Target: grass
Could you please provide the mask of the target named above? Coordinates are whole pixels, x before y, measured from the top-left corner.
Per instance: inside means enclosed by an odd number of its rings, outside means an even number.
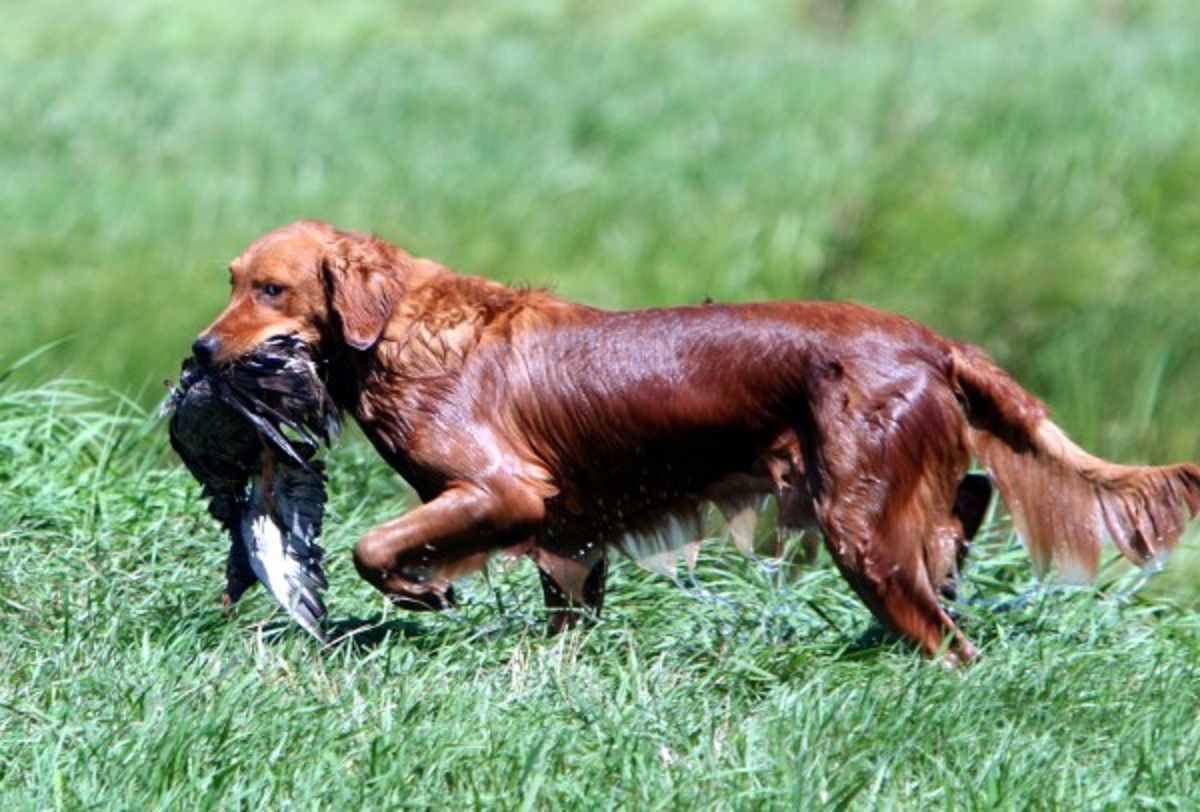
[[[1002,520],[991,522],[974,560],[964,614],[985,659],[969,670],[950,672],[885,639],[831,567],[818,567],[789,582],[721,546],[708,548],[699,576],[709,596],[683,591],[622,561],[616,568],[609,611],[598,626],[547,640],[530,566],[469,584],[467,605],[449,615],[395,615],[355,576],[346,552],[356,533],[400,507],[387,472],[358,445],[336,451],[329,536],[331,617],[347,641],[322,653],[304,634],[286,626],[259,590],[227,621],[218,609],[224,548],[184,471],[160,464],[164,445],[153,419],[72,386],[0,393],[0,480],[16,496],[0,504],[3,629],[0,633],[0,803],[6,808],[395,805],[551,808],[604,805],[645,808],[850,805],[924,807],[1188,805],[1200,790],[1193,754],[1200,747],[1197,613],[1134,593],[1120,580],[1102,592],[1034,592],[1027,564]]]
[[[964,615],[985,659],[975,668],[949,673],[885,638],[827,564],[787,582],[719,547],[702,559],[703,598],[619,563],[604,621],[553,641],[542,637],[537,584],[527,566],[469,586],[469,604],[451,616],[394,616],[353,573],[347,550],[362,530],[410,505],[410,492],[356,442],[334,453],[329,535],[332,616],[354,640],[322,653],[253,594],[228,621],[217,610],[224,546],[148,412],[193,336],[222,306],[225,263],[258,233],[306,215],[378,233],[460,269],[556,287],[565,295],[608,306],[781,297],[850,298],[903,312],[991,350],[1087,447],[1121,461],[1200,459],[1200,324],[1193,312],[1200,293],[1200,12],[1187,0],[959,0],[797,0],[420,2],[273,5],[225,0],[197,5],[50,1],[6,9],[0,40],[0,370],[44,347],[0,383],[0,797],[3,808],[394,805],[527,807],[1189,807],[1200,794],[1197,656],[1200,608],[1195,547],[1141,592],[1114,571],[1099,591],[1038,591],[1002,514],[991,522],[971,566]]]

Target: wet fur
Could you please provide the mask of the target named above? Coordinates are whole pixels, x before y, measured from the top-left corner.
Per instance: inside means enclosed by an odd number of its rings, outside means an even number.
[[[953,594],[958,568],[992,494],[986,479],[966,476],[973,454],[988,465],[1041,567],[1053,559],[1094,569],[1096,539],[1108,532],[1135,561],[1153,560],[1177,540],[1184,521],[1200,507],[1200,468],[1124,468],[1098,460],[1070,445],[1047,418],[1047,410],[974,347],[950,341],[907,319],[851,304],[792,302],[703,306],[610,312],[568,302],[544,291],[513,289],[412,257],[382,240],[306,221],[270,233],[234,262],[231,304],[203,335],[219,345],[218,360],[229,360],[279,331],[298,334],[326,357],[334,399],[355,417],[379,453],[411,483],[426,504],[365,534],[355,547],[355,563],[364,578],[408,607],[439,608],[454,602],[450,579],[477,569],[496,551],[533,557],[541,573],[554,630],[571,625],[578,607],[599,611],[608,550],[619,549],[667,571],[680,553],[692,557],[705,502],[721,505],[744,546],[747,507],[766,494],[779,499],[781,525],[818,526],[840,571],[879,619],[931,652],[968,660],[975,652],[939,600]],[[287,289],[281,298],[260,295],[270,279]]]

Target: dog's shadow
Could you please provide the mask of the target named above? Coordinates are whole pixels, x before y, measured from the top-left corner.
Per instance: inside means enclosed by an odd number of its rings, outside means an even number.
[[[993,642],[1023,638],[1033,639],[1044,635],[1047,627],[1053,625],[1053,619],[1046,614],[1053,614],[1053,607],[1047,608],[1046,601],[1064,593],[1055,589],[1037,589],[991,600],[985,600],[974,596],[961,599],[956,605],[956,622],[962,632],[970,637],[982,653]],[[912,643],[884,626],[877,621],[873,621],[850,642],[839,645],[833,642],[827,644],[826,653],[837,661],[859,660],[882,654],[897,646],[916,651]]]
[[[463,625],[474,627],[466,642],[497,637],[544,626],[544,619],[504,616],[487,619],[442,613],[439,617],[439,622],[425,623],[381,615],[367,617],[351,616],[329,621],[326,625],[327,640],[323,650],[329,654],[344,652],[355,653],[367,653],[392,642],[404,641],[407,645],[434,651],[451,642],[464,642],[462,636]],[[281,632],[290,626],[289,621],[280,621],[279,628]]]
[[[427,626],[413,621],[378,615],[372,617],[349,616],[328,623],[326,629],[328,640],[325,646],[326,652],[351,651],[369,651],[377,648],[390,639],[418,640],[431,634],[431,630]]]
[[[431,623],[380,614],[369,616],[350,615],[327,622],[323,654],[366,655],[389,643],[400,642],[425,650],[436,650],[450,642],[463,643],[462,626],[469,625],[476,627],[467,637],[468,641],[494,638],[523,631],[544,635],[545,617],[531,612],[504,611],[481,617],[476,613],[440,614],[441,622]],[[776,642],[803,642],[811,646],[817,655],[837,661],[854,661],[884,656],[905,640],[874,620],[855,632],[835,626],[802,632],[798,627],[775,631]],[[965,631],[970,630],[984,647],[992,639],[1002,636],[995,627],[997,616],[1007,616],[1008,622],[1004,636],[1036,634],[1045,621],[1037,611],[1028,617],[1031,606],[1042,593],[1033,593],[990,602],[967,599],[959,604],[966,607],[985,608],[987,617],[959,621]],[[280,644],[294,634],[303,634],[289,619],[281,618],[262,625],[263,637],[273,644]],[[721,625],[721,635],[728,635],[746,631],[739,622],[729,623],[727,617]]]
[[[363,617],[351,616],[327,623],[325,628],[326,638],[323,642],[323,650],[328,653],[340,651],[368,651],[377,648],[389,639],[417,640],[431,635],[431,630],[417,623],[393,618],[385,619],[381,614],[373,617]],[[296,636],[316,642],[289,619],[279,618],[262,623],[259,628],[263,641],[269,645],[279,645]]]

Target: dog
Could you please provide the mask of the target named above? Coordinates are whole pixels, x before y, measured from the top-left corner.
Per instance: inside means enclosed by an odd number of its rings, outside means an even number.
[[[677,556],[701,538],[701,507],[715,502],[744,539],[748,508],[765,494],[776,497],[781,527],[818,526],[836,566],[882,623],[930,654],[967,662],[977,653],[940,599],[952,594],[964,554],[988,507],[994,481],[1040,574],[1053,564],[1069,579],[1093,576],[1105,538],[1137,565],[1154,565],[1170,550],[1200,506],[1200,467],[1129,467],[1106,462],[1080,449],[1050,420],[1048,409],[974,346],[947,339],[906,318],[849,303],[780,302],[608,311],[570,302],[541,289],[515,289],[484,278],[462,275],[375,237],[305,220],[269,232],[231,262],[231,301],[192,346],[200,365],[229,363],[277,335],[295,335],[323,361],[334,402],[354,417],[378,452],[415,490],[424,504],[363,534],[353,550],[358,573],[398,604],[413,609],[442,609],[455,603],[452,580],[478,570],[497,551],[532,557],[541,575],[552,633],[603,604],[607,555],[613,548],[645,561]],[[991,477],[967,473],[974,457]]]

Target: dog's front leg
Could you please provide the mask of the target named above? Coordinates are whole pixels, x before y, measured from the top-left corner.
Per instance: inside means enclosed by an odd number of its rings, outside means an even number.
[[[545,516],[544,500],[533,490],[511,482],[485,484],[461,484],[453,486],[429,502],[396,519],[368,531],[357,543],[354,552],[355,565],[361,576],[404,608],[419,610],[439,610],[453,605],[455,599],[450,583],[452,577],[479,569],[492,550],[517,542],[534,532]]]
[[[540,576],[545,604],[548,610],[548,633],[552,635],[571,629],[584,617],[597,618],[601,612],[606,587],[607,563],[603,545],[588,543],[571,552],[535,547],[530,554],[535,560]]]

